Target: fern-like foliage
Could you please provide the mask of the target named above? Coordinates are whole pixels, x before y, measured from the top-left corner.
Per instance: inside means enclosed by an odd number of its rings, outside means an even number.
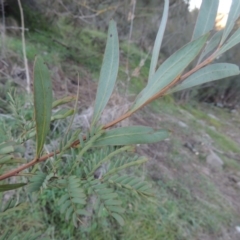
[[[152,188],[150,184],[148,182],[144,181],[141,180],[143,179],[137,178],[139,177],[124,175],[120,175],[116,174],[107,179],[108,183],[111,185],[113,185],[121,189],[122,188],[124,188],[142,196],[153,196]]]
[[[84,162],[84,169],[85,173],[88,177],[93,176],[96,171],[103,166],[108,166],[110,161],[114,159],[115,159],[116,156],[122,153],[123,154],[126,152],[134,150],[132,146],[127,146],[116,149],[114,147],[108,146],[110,147],[103,148],[99,150],[94,151],[93,154],[90,154],[87,161]]]
[[[24,209],[28,208],[28,203],[24,202],[19,202],[15,199],[14,198],[10,198],[3,206],[1,206],[2,204],[0,205],[0,209],[3,209],[0,212],[0,217],[2,217],[6,216],[12,212],[24,210]]]
[[[78,135],[79,135],[81,131],[79,130],[75,130],[77,131],[66,133],[65,135],[60,141],[60,149],[59,149],[62,154],[66,149],[68,149],[70,147],[71,143],[78,139]]]
[[[137,166],[146,162],[146,158],[135,156],[134,152],[134,147],[130,146],[117,147],[107,147],[99,149],[90,150],[93,142],[103,133],[88,133],[88,136],[84,139],[79,135],[80,146],[76,149],[72,149],[64,154],[58,155],[57,159],[54,158],[54,165],[47,164],[43,172],[37,172],[30,181],[29,188],[30,192],[40,191],[54,187],[57,192],[59,210],[60,214],[64,215],[65,220],[73,222],[74,226],[77,227],[85,222],[96,216],[100,219],[114,219],[119,225],[124,225],[124,216],[125,208],[121,199],[121,191],[132,193],[139,196],[152,196],[151,187],[141,179],[137,177],[127,175],[125,170],[133,166]],[[69,142],[76,138],[77,132],[66,135],[61,144],[60,149],[64,152]],[[53,175],[53,169],[57,169]],[[50,170],[49,174],[46,172]]]
[[[1,233],[0,240],[34,240],[39,239],[50,240],[50,238],[43,236],[44,235],[40,232],[35,232],[34,229],[29,229],[31,230],[24,231],[17,229],[16,228],[13,232],[12,229],[8,229]]]
[[[87,191],[89,195],[95,195],[97,199],[95,203],[94,204],[94,209],[96,214],[99,218],[104,217],[113,217],[119,224],[123,225],[124,221],[121,215],[120,214],[124,213],[125,209],[121,206],[123,204],[122,203],[118,194],[115,190],[115,189],[110,187],[107,183],[103,182],[98,179],[93,179],[85,182],[84,186]]]
[[[52,173],[47,174],[39,171],[31,178],[30,183],[28,188],[29,192],[32,192],[43,191],[41,190],[46,189],[51,179],[54,177],[54,173],[50,172]]]
[[[86,196],[82,187],[81,188],[81,183],[80,179],[75,176],[71,176],[69,177],[58,181],[65,188],[65,192],[64,193],[59,200],[58,204],[59,204],[61,213],[64,214],[67,221],[71,218],[75,226],[77,226],[78,225],[79,215],[85,215],[86,211],[84,211],[84,207],[86,204]]]
[[[122,156],[124,157],[120,157],[114,161],[111,161],[109,165],[107,173],[104,176],[104,177],[109,176],[115,173],[119,172],[123,170],[131,167],[134,166],[140,165],[146,162],[147,160],[148,159],[144,157],[138,158],[137,156],[135,157],[130,157]]]

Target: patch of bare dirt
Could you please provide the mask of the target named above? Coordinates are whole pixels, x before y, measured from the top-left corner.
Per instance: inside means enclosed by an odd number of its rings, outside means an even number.
[[[224,168],[224,164],[222,163],[219,168],[212,167],[206,160],[211,153],[214,153],[218,157],[219,152],[232,159],[234,159],[240,162],[239,154],[229,152],[227,153],[219,150],[213,147],[214,140],[203,131],[199,135],[199,131],[194,131],[190,125],[186,124],[191,118],[188,113],[185,118],[181,117],[172,116],[165,114],[159,116],[155,114],[151,113],[145,117],[142,115],[133,116],[132,123],[148,125],[155,127],[171,123],[171,129],[172,133],[171,138],[156,144],[143,145],[138,151],[139,153],[148,157],[149,161],[147,165],[151,176],[154,180],[169,179],[178,179],[180,176],[189,175],[191,179],[191,186],[187,186],[191,191],[193,196],[200,200],[204,194],[203,194],[199,186],[198,178],[203,176],[214,186],[223,202],[231,208],[235,215],[236,221],[229,226],[224,227],[217,236],[205,235],[199,236],[198,240],[219,239],[223,240],[227,239],[232,240],[236,240],[240,239],[240,234],[237,230],[237,227],[240,223],[240,189],[239,185],[240,179],[240,171],[234,171]],[[236,141],[240,134],[239,128],[237,132],[235,125],[231,125],[225,133],[225,134]],[[182,159],[186,159],[180,164],[171,165],[170,163],[174,157],[170,154],[175,151],[177,151],[176,156],[181,156]],[[177,141],[179,145],[174,147],[173,146],[175,141]],[[184,124],[175,124],[184,121]]]

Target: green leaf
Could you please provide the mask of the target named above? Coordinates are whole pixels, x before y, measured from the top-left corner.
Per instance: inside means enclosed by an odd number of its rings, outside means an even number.
[[[105,189],[107,186],[105,183],[99,184],[99,179],[98,182],[95,186],[95,182],[94,184],[95,181],[93,181],[92,180],[91,185],[95,187],[93,188],[97,190],[101,189]]]
[[[40,155],[48,132],[50,127],[51,116],[52,102],[52,83],[50,78],[50,74],[48,69],[42,58],[38,57],[36,57],[34,65],[34,114],[36,125],[36,136],[37,142],[36,157],[38,158]]]
[[[72,200],[70,200],[74,203],[81,204],[83,205],[87,203],[86,202],[85,199],[79,198],[72,198]]]
[[[87,216],[91,216],[91,213],[84,209],[78,209],[77,212],[79,215]]]
[[[77,218],[77,214],[75,211],[72,216],[72,220],[75,227],[77,228],[78,224],[77,223],[79,219]]]
[[[0,150],[0,154],[8,154],[14,152],[14,147],[11,145],[7,146],[3,146],[5,147],[1,146],[0,147],[1,147]]]
[[[118,206],[122,204],[122,201],[113,199],[109,199],[105,201],[106,206],[107,205]]]
[[[142,181],[142,179],[134,177],[131,177],[127,175],[123,175],[123,177],[116,177],[116,175],[107,180],[110,184],[114,184],[118,187],[125,188],[131,191],[131,192],[135,192],[141,195],[150,196],[154,195],[153,194],[151,185],[149,183]],[[105,179],[105,176],[104,177]]]
[[[125,211],[125,209],[121,207],[117,206],[107,206],[108,210],[110,210],[112,212],[120,213],[124,213]]]
[[[147,186],[147,183],[143,181],[141,181],[139,182],[133,186],[132,187],[137,190],[145,186]],[[148,185],[148,187],[149,187],[149,186]]]
[[[111,188],[106,188],[98,190],[98,194],[101,195],[103,195],[108,194],[113,192],[113,189]]]
[[[92,160],[94,160],[94,164],[92,168],[91,166],[91,172],[87,175],[89,176],[94,174],[96,170],[100,168],[102,164],[108,161],[113,157],[116,155],[126,151],[132,151],[134,150],[134,146],[123,146],[125,147],[118,148],[118,149],[114,151],[112,149],[112,152],[105,157],[98,158],[98,162],[95,162],[96,158],[96,155],[95,158]],[[90,160],[89,162],[91,162]]]
[[[157,66],[157,65],[162,42],[166,26],[167,22],[168,15],[169,9],[169,0],[165,0],[164,9],[162,18],[161,22],[156,38],[153,49],[149,73],[149,79],[148,77],[149,81],[154,74]]]
[[[21,145],[15,145],[14,148],[14,152],[17,153],[23,153],[21,154],[25,153],[25,147],[24,147]]]
[[[71,205],[72,204],[70,200],[68,200],[64,202],[61,206],[60,211],[61,213],[65,213],[66,211]]]
[[[20,211],[25,210],[23,209],[28,209],[29,207],[28,203],[25,202],[23,203],[24,202],[20,203],[16,205],[15,205],[10,208],[5,209],[3,212],[0,212],[0,216],[1,218],[5,216],[10,216],[13,212]]]
[[[85,194],[82,189],[78,188],[78,184],[76,187],[72,189],[69,187],[69,193],[70,193],[72,198],[85,198]]]
[[[98,146],[121,145],[140,144],[153,143],[161,141],[165,139],[169,136],[169,132],[165,130],[154,130],[154,129],[150,127],[140,126],[132,126],[130,127],[124,127],[113,129],[110,130],[105,132],[102,136],[93,143],[93,146]]]
[[[149,190],[149,186],[147,185],[144,186],[138,189],[139,192],[145,192]]]
[[[58,204],[60,207],[60,212],[64,214],[65,214],[66,221],[72,218],[74,223],[76,222],[76,211],[84,206],[81,206],[86,204],[86,196],[83,190],[80,185],[80,179],[75,176],[69,176],[64,183],[66,190],[66,194],[62,195],[58,202]]]
[[[8,164],[21,163],[25,163],[26,161],[25,159],[19,158],[14,158],[14,156],[10,155],[6,155],[4,156],[0,156],[0,164]]]
[[[222,54],[233,47],[239,43],[240,43],[240,29],[238,29],[227,41],[221,48],[218,52],[217,56],[221,55]]]
[[[194,31],[193,33],[192,40],[194,40],[201,36],[205,34],[214,28],[215,24],[215,21],[217,14],[219,2],[219,0],[210,0],[212,1],[207,0],[203,0],[201,6],[198,16]]]
[[[126,178],[121,181],[121,185],[122,184],[126,185],[127,184],[131,181],[133,181],[131,180],[135,178],[133,177],[126,176]]]
[[[32,138],[36,135],[36,131],[37,130],[33,129],[31,130],[30,130],[23,134],[23,138],[24,140],[22,141],[25,141]]]
[[[99,196],[102,198],[100,199],[106,200],[116,198],[118,197],[117,193],[108,193],[110,194],[106,194]]]
[[[66,210],[66,214],[65,217],[67,221],[69,220],[70,216],[71,215],[72,215],[74,210],[73,206],[71,206]]]
[[[122,226],[124,225],[124,220],[120,215],[116,213],[113,213],[111,214],[114,219]]]
[[[6,184],[0,185],[0,192],[3,192],[19,188],[24,186],[25,185],[27,184],[25,183],[19,183],[15,184]]]
[[[225,63],[215,63],[217,64],[212,64],[205,67],[199,70],[186,79],[186,80],[169,91],[168,93],[171,93],[179,91],[196,86],[202,84],[213,81],[232,76],[240,74],[239,68],[237,65]]]
[[[61,197],[58,201],[58,205],[61,206],[65,201],[69,199],[69,197],[66,193],[66,195],[62,195]]]
[[[212,37],[207,43],[205,48],[201,54],[199,58],[199,61],[197,62],[201,62],[203,58],[213,51],[214,50],[216,49],[219,44],[221,40],[223,31],[222,30],[217,32],[216,32]]]
[[[105,204],[101,204],[98,211],[98,217],[100,218],[104,217],[105,218],[109,215],[107,210],[104,205]]]
[[[115,21],[111,20],[109,26],[107,43],[104,55],[103,62],[101,69],[99,82],[95,103],[92,125],[96,125],[94,124],[99,120],[100,116],[106,105],[112,93],[117,77],[119,65],[119,48],[118,35]]]
[[[10,142],[4,142],[0,144],[0,155],[12,153],[14,152],[23,153],[25,152],[25,148],[17,143],[13,141],[8,141]]]
[[[132,187],[136,184],[139,183],[139,179],[137,178],[133,178],[129,183],[128,181],[128,185]]]
[[[72,101],[75,101],[76,100],[76,96],[68,96],[66,97],[65,97],[61,99],[59,99],[53,102],[52,104],[52,108],[54,108],[60,105],[62,105],[68,103]]]
[[[240,1],[238,0],[232,0],[232,2],[230,10],[228,15],[228,19],[225,27],[224,30],[222,38],[220,45],[222,45],[228,37],[232,30],[234,26],[236,21],[239,17],[240,13]]]
[[[204,45],[207,39],[209,34],[206,34],[198,39],[191,42],[186,45],[172,55],[161,65],[148,83],[146,87],[140,93],[137,97],[133,105],[130,110],[130,112],[134,112],[142,106],[151,98],[158,93],[164,88],[170,84],[173,80],[180,76],[183,71],[194,59],[197,56]]]
[[[60,119],[64,119],[74,114],[74,109],[62,109],[53,114],[52,118],[51,116],[51,121]]]
[[[105,174],[104,173],[104,178],[115,173],[127,168],[132,167],[130,166],[140,165],[146,162],[147,162],[148,159],[146,157],[142,157],[137,160],[129,162],[119,166],[118,168],[117,166],[109,171]]]
[[[19,199],[15,199],[13,198],[15,197],[11,198],[7,205],[5,205],[3,210],[0,214],[0,216],[7,215],[11,214],[11,212],[19,211],[29,208],[29,203],[25,202],[19,202]]]
[[[120,175],[116,175],[112,176],[109,180],[110,180],[114,182],[118,183],[122,181],[127,177],[124,175],[118,176]]]
[[[0,156],[0,164],[5,164],[5,163],[10,161],[13,160],[14,157],[11,155],[7,155],[5,156]]]
[[[39,171],[40,172],[35,173],[37,174],[35,175],[30,179],[30,183],[28,187],[29,192],[32,192],[30,193],[37,191],[39,191],[43,185],[44,182],[47,176],[47,174]]]

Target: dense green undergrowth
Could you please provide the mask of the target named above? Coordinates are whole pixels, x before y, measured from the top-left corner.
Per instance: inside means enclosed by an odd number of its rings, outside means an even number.
[[[185,157],[179,152],[182,147],[176,138],[171,140],[173,144],[173,148],[167,156],[167,163],[172,170],[180,172],[172,179],[163,172],[158,172],[158,180],[152,178],[152,170],[146,169],[143,174],[141,167],[137,171],[139,176],[147,175],[148,182],[152,184],[155,197],[150,201],[144,201],[120,191],[120,197],[126,208],[125,222],[125,226],[121,228],[113,222],[102,219],[91,219],[94,224],[89,226],[88,221],[84,222],[81,228],[77,228],[65,222],[64,216],[59,211],[59,207],[57,203],[58,194],[58,190],[44,190],[39,198],[31,197],[25,189],[16,191],[12,194],[19,204],[24,198],[28,198],[28,207],[23,208],[12,212],[0,218],[0,229],[6,229],[6,226],[19,230],[23,232],[28,229],[34,229],[35,232],[41,233],[41,239],[131,239],[187,239],[185,238],[193,239],[200,234],[218,234],[222,226],[227,226],[231,224],[234,219],[234,214],[232,210],[221,196],[216,187],[210,180],[203,175],[198,173],[185,172],[181,170],[182,163],[191,165],[191,160]],[[153,106],[154,114],[160,113],[163,115],[171,114],[177,118],[181,117],[178,105],[167,99],[157,103],[158,108]],[[17,127],[6,118],[1,118],[1,136],[4,140],[7,136],[16,134]],[[59,133],[55,132],[51,137],[53,141],[59,137]],[[23,110],[27,116],[29,113],[27,108]],[[188,107],[189,112],[195,108]],[[161,122],[167,127],[169,123]],[[63,171],[68,171],[66,166]],[[200,113],[204,116],[204,112]]]

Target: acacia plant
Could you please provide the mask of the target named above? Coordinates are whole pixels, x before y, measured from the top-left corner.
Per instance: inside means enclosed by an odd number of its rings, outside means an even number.
[[[49,71],[41,57],[37,56],[34,65],[34,79],[33,83],[34,89],[33,100],[34,115],[32,120],[25,120],[18,110],[14,97],[9,93],[10,102],[15,120],[22,131],[17,139],[11,139],[0,144],[0,188],[1,192],[23,187],[31,193],[35,192],[39,194],[46,189],[55,189],[57,193],[59,211],[64,215],[66,220],[71,220],[76,227],[81,223],[83,218],[94,214],[99,217],[115,219],[120,225],[124,225],[124,208],[119,196],[119,192],[128,191],[142,197],[154,196],[147,182],[123,170],[142,164],[148,160],[144,157],[132,157],[131,153],[135,144],[146,144],[158,142],[167,138],[170,133],[166,130],[158,130],[145,126],[114,127],[114,126],[154,100],[167,94],[186,89],[205,83],[240,74],[239,67],[233,64],[225,63],[213,63],[214,59],[218,58],[225,52],[240,42],[240,28],[231,35],[234,25],[240,14],[240,0],[233,0],[226,26],[222,31],[216,32],[212,37],[210,32],[214,29],[219,0],[203,0],[191,41],[180,49],[158,66],[159,54],[168,16],[169,6],[169,0],[165,0],[165,5],[161,23],[157,35],[153,49],[147,85],[138,95],[127,112],[113,121],[103,125],[99,124],[100,117],[113,91],[118,74],[119,62],[119,44],[116,24],[112,19],[109,25],[107,42],[102,64],[92,120],[90,128],[83,133],[81,129],[71,130],[71,124],[59,140],[59,147],[49,154],[44,149],[44,145],[50,130],[51,121],[68,117],[77,111],[77,107],[70,110],[62,109],[52,114],[52,109],[75,100],[71,96],[52,102],[52,84]],[[36,139],[35,157],[29,162],[23,159],[25,142],[30,139]],[[189,71],[184,70],[196,59],[197,64]],[[7,205],[1,214],[7,214],[12,205]],[[15,205],[16,210],[21,206]],[[77,104],[78,95],[75,99]]]

